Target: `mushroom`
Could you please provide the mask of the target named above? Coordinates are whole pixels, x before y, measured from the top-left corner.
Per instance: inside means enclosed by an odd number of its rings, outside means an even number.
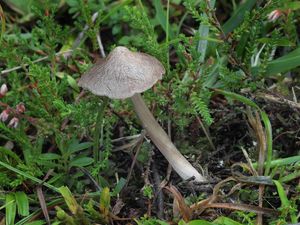
[[[125,47],[120,46],[117,47],[104,59],[97,61],[95,65],[79,79],[78,85],[98,96],[106,96],[112,99],[121,99],[130,98],[133,104],[136,113],[151,140],[157,147],[181,178],[185,180],[194,177],[197,182],[207,181],[187,160],[177,149],[166,133],[155,119],[143,100],[140,94],[150,88],[159,80],[160,80],[165,72],[163,65],[155,58],[147,54],[139,52],[133,52]]]

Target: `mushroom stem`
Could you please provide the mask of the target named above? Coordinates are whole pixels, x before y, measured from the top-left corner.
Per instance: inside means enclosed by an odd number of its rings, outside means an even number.
[[[140,94],[136,94],[131,97],[132,103],[133,101],[134,108],[138,116],[141,121],[143,126],[146,130],[149,136],[153,142],[168,161],[176,172],[177,172],[182,179],[186,180],[192,177],[195,177],[195,180],[199,182],[206,181],[206,180],[187,160],[177,149],[170,139],[166,133],[155,119],[152,114],[149,110]]]

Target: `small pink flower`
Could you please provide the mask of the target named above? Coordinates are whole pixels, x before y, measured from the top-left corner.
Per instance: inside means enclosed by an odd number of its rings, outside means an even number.
[[[19,103],[16,107],[17,114],[18,113],[24,113],[26,109],[24,103],[20,102],[22,103]]]
[[[8,125],[8,127],[17,128],[17,127],[19,123],[19,119],[15,117],[13,117],[10,121]]]
[[[6,84],[2,84],[0,88],[0,97],[1,97],[5,96],[8,91],[8,88]]]
[[[274,10],[270,13],[268,15],[268,19],[270,22],[274,22],[275,21],[282,15],[283,15],[283,12],[281,10],[275,9],[277,10]]]
[[[2,111],[0,115],[0,119],[3,123],[4,122],[8,119],[9,115],[9,111],[10,110],[6,109]]]

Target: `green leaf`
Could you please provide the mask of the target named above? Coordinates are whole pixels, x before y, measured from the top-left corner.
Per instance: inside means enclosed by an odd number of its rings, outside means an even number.
[[[94,162],[94,159],[90,157],[80,157],[82,158],[78,158],[70,162],[70,166],[78,167],[82,167],[90,165]]]
[[[168,225],[170,224],[163,221],[159,220],[156,220],[154,221],[160,225]]]
[[[71,76],[65,73],[59,72],[55,74],[57,75],[56,76],[62,79],[65,78],[66,78],[69,85],[71,87],[76,91],[79,92],[79,88],[75,79]]]
[[[36,220],[38,221],[29,222],[31,223],[27,223],[24,225],[42,225],[46,224],[46,222],[42,220]]]
[[[59,190],[59,191],[63,197],[69,209],[72,213],[73,215],[77,215],[75,214],[77,213],[80,208],[81,210],[80,204],[79,206],[76,200],[72,194],[68,187],[64,186],[61,187],[57,189]]]
[[[141,221],[134,219],[137,224],[140,225],[170,225],[170,224],[161,220],[154,219],[150,219],[146,221]]]
[[[23,192],[16,192],[15,195],[16,205],[17,203],[18,214],[22,216],[28,216],[29,214],[29,203],[27,195]]]
[[[42,154],[39,156],[40,160],[56,160],[61,158],[61,155],[54,153],[46,153]]]
[[[214,220],[213,224],[216,225],[216,224],[223,225],[242,225],[242,224],[227,217],[224,217],[222,216],[220,217],[215,220]]]
[[[14,224],[17,225],[34,225],[45,224],[45,223],[44,220],[42,221],[43,223],[40,223],[40,220],[31,222],[28,221],[32,221],[35,217],[36,219],[40,214],[41,216],[42,210],[40,209],[41,208],[37,209],[29,215],[23,218]],[[52,207],[63,204],[64,203],[63,198],[59,198],[54,200],[53,200],[48,203],[47,202],[47,207]],[[37,222],[37,224],[34,223]],[[51,224],[53,225],[55,223]]]
[[[121,178],[115,187],[111,194],[113,196],[115,196],[120,193],[123,188],[126,184],[126,179],[122,178]]]
[[[286,55],[276,59],[272,61],[267,64],[266,73],[266,75],[274,75],[280,73],[286,72],[290,70],[300,66],[300,48],[297,48],[297,49],[291,52]]]
[[[215,225],[213,223],[203,220],[195,220],[188,222],[187,225]]]
[[[73,153],[89,148],[89,147],[93,146],[93,142],[89,142],[79,143],[76,141],[78,140],[74,141],[69,145],[67,150],[69,153]]]
[[[238,7],[238,8],[227,22],[222,27],[225,34],[227,34],[231,32],[243,22],[244,18],[246,12],[251,10],[254,6],[257,1],[258,0],[247,0],[247,1]]]
[[[99,206],[101,215],[105,218],[108,218],[109,211],[110,205],[110,191],[108,187],[104,187],[100,195],[100,204]]]
[[[11,193],[9,194],[7,194],[5,200],[6,207],[5,208],[5,217],[6,225],[14,225],[15,223],[16,210],[16,206],[15,195]]]

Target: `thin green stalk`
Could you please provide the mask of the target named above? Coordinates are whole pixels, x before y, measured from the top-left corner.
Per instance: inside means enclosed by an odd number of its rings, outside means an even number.
[[[94,133],[94,143],[93,150],[94,164],[97,165],[101,162],[101,160],[99,152],[101,135],[101,129],[102,131],[104,112],[106,107],[108,103],[108,98],[106,97],[104,97],[97,116],[95,128]]]

